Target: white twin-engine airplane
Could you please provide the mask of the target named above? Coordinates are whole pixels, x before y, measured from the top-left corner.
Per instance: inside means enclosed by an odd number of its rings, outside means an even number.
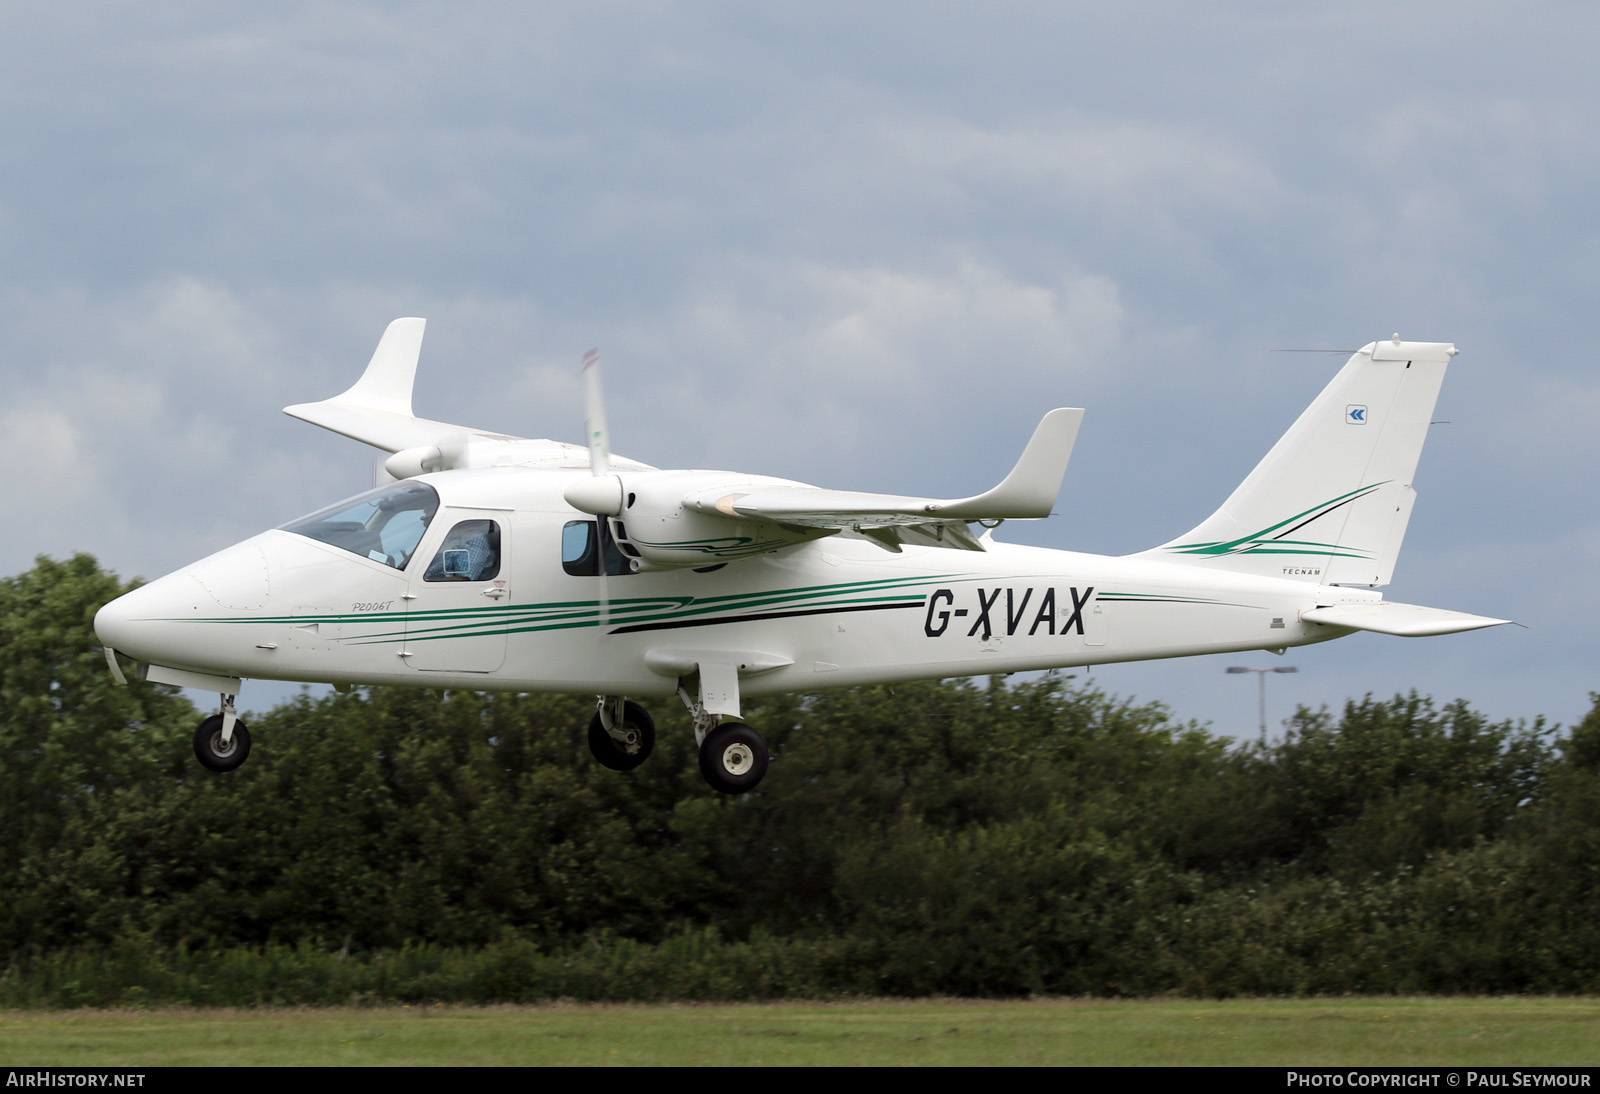
[[[641,764],[654,748],[653,719],[634,698],[679,696],[692,712],[702,772],[713,788],[731,794],[755,788],[769,764],[763,739],[739,718],[746,695],[1306,645],[1364,630],[1406,637],[1494,626],[1507,621],[1383,600],[1413,505],[1412,479],[1453,345],[1390,340],[1362,347],[1218,510],[1192,531],[1137,555],[1111,557],[998,543],[991,531],[1001,521],[1049,516],[1084,412],[1059,408],[1046,413],[1012,471],[989,492],[952,501],[832,490],[775,478],[726,471],[660,470],[610,454],[593,354],[587,358],[588,448],[472,430],[413,416],[410,401],[425,320],[394,320],[358,383],[333,399],[288,407],[286,413],[394,454],[383,465],[395,481],[254,537],[127,594],[100,610],[94,624],[114,676],[123,679],[116,650],[136,660],[146,680],[219,692],[222,708],[198,727],[194,751],[208,769],[227,771],[245,761],[251,740],[233,705],[243,678],[596,694],[587,743],[600,764],[623,771]]]

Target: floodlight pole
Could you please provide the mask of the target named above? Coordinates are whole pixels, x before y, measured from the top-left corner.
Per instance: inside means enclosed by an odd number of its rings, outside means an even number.
[[[1224,671],[1228,674],[1256,673],[1259,681],[1260,728],[1261,744],[1266,744],[1266,725],[1265,676],[1269,673],[1297,673],[1297,666],[1283,666],[1264,668],[1257,668],[1238,666],[1230,666]]]

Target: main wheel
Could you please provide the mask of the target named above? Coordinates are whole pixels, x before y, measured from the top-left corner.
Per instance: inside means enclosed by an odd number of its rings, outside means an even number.
[[[230,771],[240,766],[248,756],[252,741],[244,722],[236,719],[230,740],[225,743],[222,739],[223,717],[220,713],[206,718],[197,729],[194,739],[194,751],[200,763],[207,768],[216,772]]]
[[[748,725],[734,722],[720,724],[705,735],[699,753],[700,768],[705,779],[716,790],[731,794],[743,793],[754,789],[765,775],[768,765],[768,751],[760,735]]]
[[[622,722],[617,728],[625,734],[625,740],[615,739],[605,728],[598,712],[592,718],[588,732],[588,745],[595,759],[603,766],[613,770],[631,770],[644,762],[654,749],[655,729],[651,716],[641,705],[627,700],[623,705]]]

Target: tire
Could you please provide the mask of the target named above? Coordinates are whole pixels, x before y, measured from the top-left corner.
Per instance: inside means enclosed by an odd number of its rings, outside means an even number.
[[[759,734],[749,726],[735,721],[718,725],[705,736],[700,749],[699,758],[702,775],[712,787],[722,793],[737,794],[753,790],[762,780],[767,770],[769,758],[768,750]]]
[[[214,772],[225,772],[234,770],[247,759],[251,746],[251,737],[243,721],[236,720],[233,729],[232,738],[227,748],[223,748],[221,738],[223,719],[222,714],[215,714],[205,719],[197,729],[194,739],[194,750],[197,758],[203,766]]]
[[[634,732],[636,740],[626,745],[612,737],[606,730],[597,711],[588,728],[588,746],[596,761],[608,769],[620,771],[632,770],[644,762],[653,751],[655,740],[655,729],[652,718],[644,707],[629,700],[623,704],[623,728]]]

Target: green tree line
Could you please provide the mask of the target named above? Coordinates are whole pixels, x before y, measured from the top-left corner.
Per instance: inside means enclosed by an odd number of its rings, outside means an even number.
[[[1567,734],[1536,721],[1492,723],[1467,707],[1413,695],[1351,701],[1342,713],[1300,710],[1278,743],[1241,745],[1061,676],[1018,682],[940,682],[779,697],[748,704],[773,752],[770,773],[756,794],[726,798],[700,781],[687,717],[659,703],[657,754],[632,773],[599,768],[584,741],[592,699],[380,688],[288,702],[252,721],[257,750],[239,771],[217,776],[196,765],[188,745],[200,713],[169,687],[113,684],[90,626],[95,610],[126,587],[84,555],[0,581],[0,1003],[343,1002],[350,999],[745,998],[840,995],[1225,995],[1366,992],[1590,992],[1600,989],[1600,705]]]

